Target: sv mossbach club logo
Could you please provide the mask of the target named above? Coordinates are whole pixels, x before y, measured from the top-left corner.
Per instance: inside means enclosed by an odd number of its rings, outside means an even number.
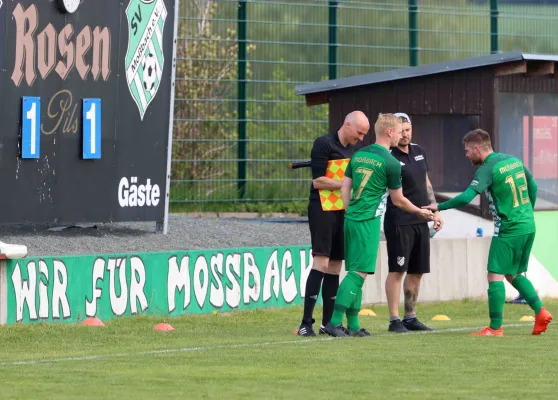
[[[160,85],[164,63],[163,42],[164,23],[168,14],[163,0],[131,0],[125,12],[128,22],[129,38],[125,61],[127,83],[131,94],[139,110],[141,119],[142,120],[149,105],[155,97]]]

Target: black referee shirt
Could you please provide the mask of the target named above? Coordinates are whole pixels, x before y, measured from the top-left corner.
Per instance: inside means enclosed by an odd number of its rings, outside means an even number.
[[[311,154],[311,158],[312,180],[326,175],[328,161],[331,160],[351,158],[356,149],[356,146],[348,144],[345,148],[339,140],[338,132],[334,131],[317,138],[314,142]],[[311,182],[309,201],[320,201],[319,192]]]
[[[428,169],[428,165],[425,152],[421,146],[414,144],[410,144],[408,154],[400,150],[396,147],[391,148],[391,154],[401,163],[401,171],[403,195],[412,202],[415,206],[420,207],[430,204],[428,197],[426,185],[426,178]],[[394,206],[389,196],[388,197],[387,208],[385,216],[385,223],[394,223],[397,225],[405,225],[421,223],[427,223],[414,214],[412,214],[404,211]]]

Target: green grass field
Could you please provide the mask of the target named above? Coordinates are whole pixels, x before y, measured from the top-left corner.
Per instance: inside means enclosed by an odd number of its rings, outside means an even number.
[[[299,398],[327,398],[484,399],[555,398],[558,332],[552,324],[546,335],[531,336],[532,323],[519,322],[520,317],[533,314],[526,305],[506,305],[504,337],[469,338],[466,334],[487,324],[487,308],[484,302],[464,301],[421,305],[419,317],[439,330],[435,333],[391,334],[387,332],[387,310],[385,306],[374,307],[377,317],[361,317],[362,325],[373,333],[376,337],[334,339],[329,337],[301,338],[294,335],[302,311],[297,307],[281,310],[263,310],[172,319],[168,321],[177,329],[172,332],[156,332],[151,329],[162,320],[151,318],[128,318],[106,323],[106,327],[93,327],[57,325],[0,326],[0,399],[78,398],[83,399],[117,398],[121,399],[188,398],[288,399]],[[435,314],[447,314],[452,321],[436,322],[430,320]],[[558,301],[549,301],[546,305],[551,312],[558,315]]]

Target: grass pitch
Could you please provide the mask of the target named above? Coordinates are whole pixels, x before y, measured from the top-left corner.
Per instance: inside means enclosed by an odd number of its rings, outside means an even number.
[[[161,319],[138,317],[107,322],[105,327],[93,327],[58,325],[25,325],[0,327],[0,399],[77,399],[150,399],[177,396],[188,399],[205,398],[233,399],[354,398],[379,399],[469,399],[556,398],[556,372],[558,364],[558,329],[551,324],[548,332],[540,336],[531,336],[532,324],[519,321],[522,316],[533,314],[527,305],[505,305],[504,337],[473,338],[466,334],[488,324],[486,302],[462,301],[419,305],[419,318],[439,331],[435,333],[391,334],[387,332],[387,307],[374,307],[377,317],[361,317],[361,325],[377,336],[370,338],[333,339],[328,337],[302,338],[293,335],[301,317],[301,309],[267,310],[168,319],[176,330],[172,332],[157,332],[152,329]],[[558,301],[546,301],[547,308],[558,318]],[[430,321],[437,314],[449,315],[450,321]],[[316,316],[321,316],[321,309],[317,309]]]

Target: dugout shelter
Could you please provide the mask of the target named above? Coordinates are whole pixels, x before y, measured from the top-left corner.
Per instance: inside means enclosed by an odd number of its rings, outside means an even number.
[[[307,84],[296,87],[296,94],[305,96],[307,106],[329,104],[329,130],[340,128],[346,114],[354,110],[361,110],[369,117],[372,127],[361,147],[374,143],[373,123],[379,113],[405,112],[410,116],[413,128],[413,141],[423,146],[427,152],[430,178],[439,201],[443,201],[458,194],[468,186],[476,170],[465,157],[461,138],[470,130],[481,128],[490,133],[495,150],[520,157],[533,174],[539,186],[536,210],[558,209],[558,78],[557,55],[526,54],[514,51],[414,67],[404,68]],[[478,197],[462,210],[487,219],[492,219],[485,195]]]

